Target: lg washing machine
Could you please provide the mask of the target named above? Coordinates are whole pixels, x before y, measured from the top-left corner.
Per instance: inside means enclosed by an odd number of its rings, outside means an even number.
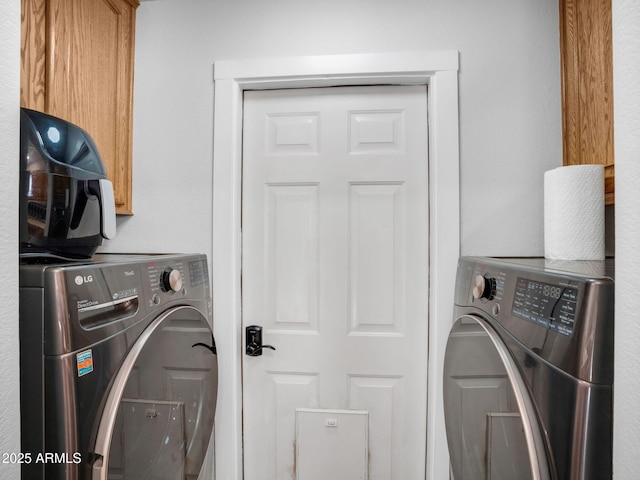
[[[613,260],[598,262],[571,262],[532,259],[460,258],[458,266],[453,325],[445,352],[444,381],[445,422],[451,462],[451,477],[456,480],[592,480],[612,479],[612,413],[614,318],[614,287]]]
[[[65,263],[21,264],[20,269],[21,452],[22,478],[56,480],[156,479],[171,480],[198,479],[212,435],[217,393],[217,353],[212,331],[212,310],[207,262],[205,255],[96,255],[91,260]]]

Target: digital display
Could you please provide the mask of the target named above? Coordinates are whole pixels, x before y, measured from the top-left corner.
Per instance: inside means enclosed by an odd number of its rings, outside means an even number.
[[[576,287],[566,286],[541,282],[519,277],[517,281],[512,309],[512,315],[546,328],[568,336],[572,335],[574,326],[578,291]]]

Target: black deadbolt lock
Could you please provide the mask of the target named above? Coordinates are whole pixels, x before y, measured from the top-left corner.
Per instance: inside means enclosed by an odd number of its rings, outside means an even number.
[[[258,356],[262,355],[262,350],[265,348],[276,350],[274,346],[268,345],[263,345],[262,340],[262,327],[257,325],[246,326],[246,347],[245,351],[248,356]]]

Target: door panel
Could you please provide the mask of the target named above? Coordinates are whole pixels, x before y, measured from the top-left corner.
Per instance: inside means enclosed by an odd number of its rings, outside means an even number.
[[[405,186],[402,182],[369,184],[363,183],[349,185],[350,203],[349,207],[350,223],[349,249],[350,253],[350,325],[349,334],[356,335],[376,332],[388,335],[403,334],[404,325],[405,262],[406,258],[404,254],[406,228],[404,214],[406,209],[405,194]]]
[[[383,87],[351,87],[245,92],[243,156],[243,259],[242,300],[244,325],[263,325],[263,343],[275,346],[277,350],[264,350],[261,356],[243,358],[244,451],[246,480],[295,479],[295,408],[348,409],[369,411],[369,480],[408,480],[425,478],[426,422],[428,259],[427,99],[425,86],[387,86]]]
[[[282,331],[317,332],[318,300],[318,185],[266,185],[266,196],[265,226],[266,232],[265,251],[270,253],[265,257],[266,267],[266,311],[267,317],[263,320],[273,328]]]

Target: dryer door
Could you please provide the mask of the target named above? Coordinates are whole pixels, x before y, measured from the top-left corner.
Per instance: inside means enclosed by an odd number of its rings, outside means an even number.
[[[456,321],[451,331],[446,348],[444,372],[444,402],[447,437],[451,461],[452,478],[456,480],[503,480],[516,479],[549,480],[550,474],[547,453],[533,404],[517,367],[506,347],[492,327],[479,316],[466,315]]]
[[[172,479],[198,478],[212,433],[217,393],[217,357],[211,329],[205,315],[195,308],[184,306],[174,308],[153,321],[140,336],[126,357],[116,377],[107,399],[97,435],[92,478],[104,480],[113,478],[134,479]]]

